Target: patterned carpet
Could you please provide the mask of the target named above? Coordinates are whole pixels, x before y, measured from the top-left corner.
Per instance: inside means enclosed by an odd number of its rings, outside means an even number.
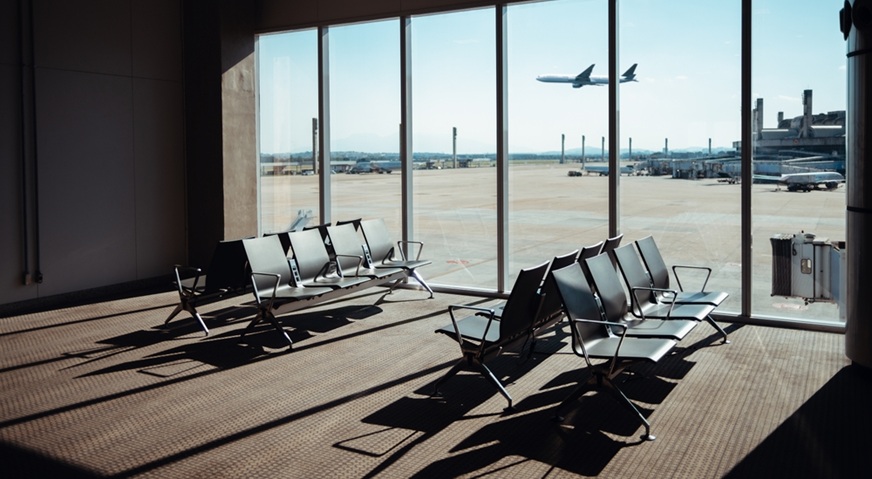
[[[180,316],[164,328],[163,323],[178,298],[172,293],[160,293],[0,318],[0,400],[0,477],[257,477],[261,478],[464,477],[673,477],[677,478],[746,477],[867,477],[866,454],[870,449],[872,378],[867,370],[848,364],[841,335],[722,323],[733,343],[723,346],[712,327],[701,323],[671,355],[656,365],[635,368],[620,378],[620,387],[651,422],[656,441],[642,442],[640,423],[608,393],[590,394],[567,406],[563,423],[552,420],[557,406],[586,375],[582,359],[571,353],[566,323],[539,339],[533,356],[506,354],[490,363],[514,399],[516,411],[505,413],[506,400],[478,373],[462,373],[443,384],[441,397],[430,397],[434,382],[460,357],[456,342],[433,331],[449,322],[448,304],[488,302],[475,298],[401,290],[389,295],[379,289],[282,318],[295,346],[290,352],[270,325],[263,325],[239,345],[238,336],[254,312],[244,296],[202,308],[212,333],[205,338],[191,320]]]

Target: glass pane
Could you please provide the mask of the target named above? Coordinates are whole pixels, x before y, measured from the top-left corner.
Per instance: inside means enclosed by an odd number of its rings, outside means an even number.
[[[494,164],[496,147],[495,58],[495,22],[493,8],[438,15],[415,17],[412,22],[413,146],[415,160],[414,191],[415,238],[425,243],[425,256],[435,261],[424,274],[435,283],[474,287],[496,288],[496,170]],[[456,128],[456,157],[454,146],[454,129]]]
[[[741,240],[740,185],[732,179],[739,174],[739,158],[732,144],[740,138],[741,50],[741,1],[700,2],[691,0],[623,0],[620,5],[620,57],[623,69],[638,61],[636,82],[624,83],[621,88],[620,123],[622,164],[633,167],[621,177],[621,230],[624,235],[623,245],[651,234],[668,264],[707,266],[713,269],[706,290],[725,291],[730,295],[718,310],[739,312],[741,303]],[[699,289],[705,277],[687,270],[678,275],[684,289]],[[670,286],[678,287],[674,274]]]
[[[334,27],[329,29],[330,61],[330,135],[332,170],[332,220],[337,221],[365,218],[382,217],[391,226],[396,226],[398,238],[401,206],[401,177],[399,164],[400,84],[399,28],[398,19]]]
[[[838,28],[837,15],[844,2],[833,0],[803,2],[801,9],[788,0],[755,0],[753,14],[753,88],[755,103],[753,214],[754,255],[753,270],[754,293],[752,307],[755,314],[792,318],[839,321],[842,313],[833,299],[837,296],[841,255],[831,242],[845,241],[845,137],[846,69],[845,42]]]
[[[608,234],[608,178],[595,172],[603,167],[603,142],[608,134],[608,89],[601,85],[575,86],[574,78],[594,64],[591,77],[605,76],[608,68],[608,1],[566,1],[512,5],[508,12],[509,143],[510,165],[509,257],[511,282],[520,270],[605,239]],[[584,24],[583,40],[579,38],[579,27]]]
[[[260,172],[259,192],[260,210],[260,227],[263,233],[286,231],[298,224],[318,224],[319,191],[313,152],[313,120],[317,122],[318,110],[317,60],[317,33],[314,29],[301,31],[259,36],[258,43],[259,128]]]

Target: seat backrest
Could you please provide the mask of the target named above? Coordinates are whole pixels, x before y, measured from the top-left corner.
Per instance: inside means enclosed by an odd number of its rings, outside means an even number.
[[[521,270],[513,286],[510,294],[505,304],[500,320],[500,342],[504,342],[521,334],[526,334],[532,331],[533,325],[538,315],[540,300],[538,291],[549,265],[548,261],[537,266]]]
[[[649,275],[651,281],[655,288],[670,288],[670,278],[667,266],[652,236],[648,236],[636,241],[637,248]]]
[[[614,256],[629,291],[631,291],[631,301],[639,301],[642,305],[657,302],[652,291],[632,293],[633,288],[650,288],[651,284],[650,280],[633,244],[628,244],[617,248],[613,252]]]
[[[204,293],[210,293],[225,289],[237,290],[246,288],[249,283],[246,268],[247,261],[246,252],[243,246],[243,239],[218,241],[207,271]]]
[[[290,268],[285,252],[277,235],[272,235],[263,237],[240,240],[252,272],[274,274],[281,275],[280,284],[289,284],[291,276]],[[253,278],[255,286],[259,292],[270,292],[275,284],[274,278],[258,275]]]
[[[373,261],[377,264],[391,259],[394,253],[394,246],[386,225],[382,218],[362,220],[360,223],[360,228],[363,232],[364,237]]]
[[[618,322],[622,321],[628,312],[627,298],[617,273],[607,254],[601,254],[586,260],[591,277],[592,284],[598,295],[607,321]]]
[[[324,272],[325,267],[330,263],[330,257],[326,246],[318,229],[308,229],[288,233],[294,260],[296,261],[300,277],[304,281],[312,280],[320,273]]]
[[[591,281],[590,275],[585,260],[587,259],[601,254],[604,245],[604,241],[600,241],[591,245],[585,246],[581,249],[578,257],[578,261],[589,284]]]
[[[604,245],[604,241],[599,241],[599,242],[589,245],[582,247],[579,253],[578,259],[579,263],[586,259],[597,255],[601,253]]]
[[[335,225],[352,224],[356,231],[359,227],[360,223],[362,219],[360,218],[354,218],[356,219],[344,220],[340,220],[335,222]]]
[[[327,228],[327,234],[333,247],[334,252],[337,256],[335,258],[341,269],[345,270],[356,268],[360,262],[354,258],[350,258],[346,256],[355,256],[359,258],[363,257],[364,253],[362,248],[363,242],[357,231],[352,223],[346,223],[338,224]]]
[[[623,234],[618,234],[617,236],[611,237],[606,239],[601,250],[601,253],[608,253],[613,250],[619,246],[623,237]]]
[[[590,288],[580,264],[575,263],[560,269],[550,271],[550,280],[554,282],[561,298],[564,310],[570,320],[583,319],[600,321],[602,319],[596,299]],[[608,336],[608,330],[604,326],[591,323],[573,323],[573,333],[577,340],[584,341]]]
[[[542,305],[536,323],[542,323],[546,322],[561,311],[562,305],[560,298],[555,286],[548,281],[549,272],[554,270],[563,268],[576,262],[579,251],[575,250],[572,252],[554,257],[550,263],[542,282],[540,292],[543,295],[542,300]]]

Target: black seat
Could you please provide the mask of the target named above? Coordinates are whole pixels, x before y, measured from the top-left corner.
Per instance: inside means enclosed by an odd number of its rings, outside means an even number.
[[[305,229],[305,230],[286,233],[293,253],[292,267],[296,266],[299,279],[295,284],[305,286],[328,287],[336,289],[343,288],[350,288],[367,282],[370,278],[362,277],[345,277],[337,262],[331,259],[329,252],[319,229]]]
[[[381,268],[375,268],[368,264],[365,258],[364,243],[352,222],[338,223],[334,226],[329,226],[326,230],[334,252],[334,257],[344,277],[386,278],[407,271],[402,268],[393,268],[389,267]]]
[[[715,307],[709,304],[701,303],[691,303],[659,302],[658,294],[674,295],[676,291],[653,287],[637,253],[635,248],[631,243],[614,249],[613,254],[629,291],[631,300],[631,311],[636,317],[665,319],[672,318],[686,318],[698,321],[706,320],[723,336],[724,344],[729,342],[726,332],[710,316]]]
[[[671,339],[645,338],[627,337],[628,328],[626,323],[605,322],[600,318],[599,305],[590,289],[580,264],[576,263],[558,270],[554,270],[546,281],[553,281],[560,295],[565,312],[571,323],[573,352],[584,359],[591,376],[586,382],[579,385],[558,407],[557,419],[562,421],[563,417],[560,413],[569,403],[573,402],[589,390],[605,386],[624,405],[634,412],[644,425],[645,432],[642,438],[646,440],[656,439],[650,432],[650,424],[631,401],[626,397],[613,380],[628,367],[639,362],[656,363],[674,348],[676,341]],[[595,364],[591,361],[604,358],[606,362]]]
[[[619,277],[607,255],[602,254],[586,260],[591,277],[593,287],[600,301],[605,321],[626,324],[627,328],[626,335],[632,337],[654,337],[667,338],[679,340],[685,337],[698,323],[695,319],[678,319],[669,316],[664,319],[638,318],[628,312],[629,305],[627,297],[621,284]]]
[[[587,264],[585,260],[592,257],[599,255],[602,251],[604,246],[605,241],[600,241],[591,245],[584,246],[581,250],[578,257],[578,261],[589,283],[590,283],[590,274],[587,268]]]
[[[457,341],[461,351],[461,358],[434,386],[434,395],[438,393],[438,386],[463,368],[475,368],[491,381],[508,402],[507,410],[512,408],[512,399],[502,383],[484,363],[509,350],[520,351],[530,337],[534,322],[539,315],[541,302],[538,290],[549,264],[545,262],[538,266],[521,270],[514,284],[500,318],[495,317],[495,310],[471,305],[450,305],[448,310],[452,323],[435,331],[444,334]],[[470,310],[473,314],[459,319],[455,313]]]
[[[710,304],[716,307],[728,298],[728,293],[717,291],[705,291],[712,271],[710,267],[690,265],[672,265],[673,273],[676,277],[678,289],[674,296],[660,295],[660,301],[673,301],[679,303],[701,303]],[[652,285],[657,288],[670,289],[670,275],[666,264],[652,236],[648,236],[636,241],[636,245],[643,262],[648,272]],[[691,269],[705,271],[706,275],[701,287],[695,291],[684,291],[678,273],[679,269]]]
[[[197,322],[206,335],[209,336],[209,330],[197,309],[197,306],[212,302],[238,294],[244,293],[248,286],[246,269],[247,259],[241,240],[218,241],[205,276],[200,268],[175,265],[174,270],[175,279],[174,283],[179,295],[179,303],[165,320],[164,324],[168,324],[172,319],[182,311],[188,312]]]
[[[561,301],[559,295],[554,287],[553,283],[547,281],[550,271],[562,268],[576,262],[579,254],[577,249],[566,254],[555,256],[551,261],[540,286],[540,294],[542,297],[542,303],[538,318],[533,323],[532,340],[530,354],[534,352],[536,337],[544,331],[559,323],[564,315]]]
[[[360,220],[359,227],[363,233],[367,248],[368,259],[374,268],[402,268],[422,286],[433,298],[433,291],[417,270],[417,268],[431,264],[433,261],[421,259],[420,256],[423,249],[423,243],[416,241],[396,241],[396,248],[382,218]],[[417,252],[414,259],[407,258],[404,245],[408,248],[412,244],[417,245]]]
[[[291,283],[293,275],[287,258],[278,236],[273,235],[259,238],[241,240],[251,269],[251,281],[258,311],[255,317],[241,334],[242,338],[260,322],[265,320],[271,323],[277,331],[281,333],[291,346],[293,343],[287,333],[280,325],[274,315],[274,310],[288,303],[312,299],[330,292],[334,289],[327,287],[308,287],[295,285]]]
[[[604,242],[600,253],[608,255],[614,267],[615,264],[614,259],[610,254],[610,253],[619,246],[623,238],[623,234],[617,234],[616,236],[607,238]]]

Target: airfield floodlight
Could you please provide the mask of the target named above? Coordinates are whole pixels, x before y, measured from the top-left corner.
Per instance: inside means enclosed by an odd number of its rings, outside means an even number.
[[[457,128],[452,126],[452,146],[453,150],[452,151],[453,169],[457,169]]]

